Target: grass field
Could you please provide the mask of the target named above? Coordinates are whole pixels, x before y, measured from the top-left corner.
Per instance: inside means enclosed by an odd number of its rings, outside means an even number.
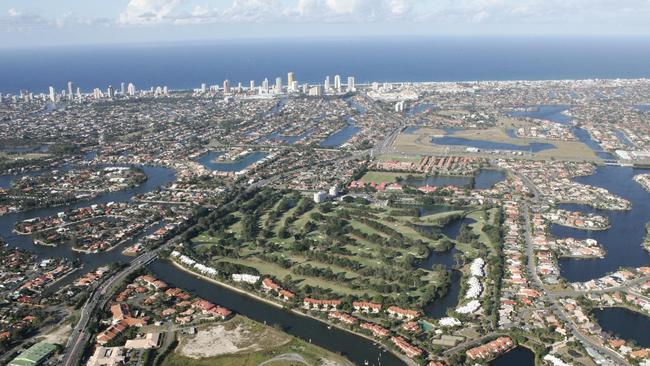
[[[256,322],[242,316],[237,316],[225,324],[201,326],[196,335],[180,335],[178,347],[166,357],[162,364],[164,366],[255,366],[270,360],[264,365],[327,365],[332,364],[353,365],[343,357],[284,333],[279,330]],[[207,356],[203,358],[200,354]]]
[[[417,224],[436,225],[448,216],[450,212],[441,212],[419,218],[417,211],[344,202],[315,204],[307,197],[298,198],[292,207],[286,207],[280,212],[276,211],[278,201],[288,196],[281,197],[273,196],[255,197],[263,208],[255,211],[260,231],[255,240],[245,239],[243,231],[251,211],[238,211],[231,213],[237,222],[229,222],[220,230],[214,229],[203,233],[193,239],[193,248],[198,254],[210,253],[208,262],[216,268],[232,267],[236,265],[254,268],[261,274],[288,281],[285,285],[293,291],[324,291],[332,296],[350,295],[360,297],[371,297],[379,295],[386,297],[398,297],[406,294],[417,298],[421,296],[423,287],[436,285],[435,280],[440,277],[440,270],[424,273],[407,263],[424,259],[429,251],[439,247],[442,239],[426,235],[415,228]],[[269,217],[278,217],[269,228]],[[387,283],[391,285],[391,292],[386,289]],[[426,277],[426,281],[417,281]]]
[[[512,138],[506,134],[506,127],[494,127],[489,129],[456,131],[452,136],[472,140],[482,140],[500,143],[506,143],[521,146],[529,145],[532,142],[553,144],[555,147],[547,150],[543,150],[533,154],[533,158],[542,159],[547,159],[551,158],[567,160],[599,160],[596,154],[586,145],[578,141],[566,141],[539,139],[534,139]],[[444,136],[448,134],[443,130],[427,128],[420,128],[417,132],[408,134],[402,133],[397,137],[394,143],[393,148],[398,152],[409,154],[448,154],[454,147],[447,145],[436,145],[431,142],[432,137],[437,136]],[[503,121],[504,125],[515,123],[513,122]],[[498,155],[492,154],[488,155],[493,157]],[[475,155],[482,155],[479,153],[472,153]],[[459,149],[459,153],[464,152]],[[502,155],[509,156],[507,153]]]
[[[383,183],[391,183],[395,182],[398,177],[406,178],[409,174],[413,176],[418,178],[423,177],[422,175],[414,174],[399,172],[388,172],[372,171],[368,171],[360,180],[365,183],[374,183],[378,184]]]

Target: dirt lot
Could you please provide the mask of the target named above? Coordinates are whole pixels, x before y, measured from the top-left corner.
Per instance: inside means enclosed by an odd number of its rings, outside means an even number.
[[[272,328],[260,327],[255,324],[246,321],[239,318],[235,318],[229,322],[221,324],[215,324],[204,327],[198,330],[196,334],[183,339],[178,348],[178,352],[184,356],[197,359],[237,353],[260,351],[266,349],[279,347],[289,342],[291,338],[273,330]]]

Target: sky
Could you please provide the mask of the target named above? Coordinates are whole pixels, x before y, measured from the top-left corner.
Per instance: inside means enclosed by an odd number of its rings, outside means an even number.
[[[114,43],[132,43],[215,40],[248,38],[257,39],[303,37],[428,36],[452,35],[473,36],[493,35],[524,36],[528,35],[559,36],[573,35],[600,36],[606,35],[650,37],[650,0],[0,0],[0,48],[57,46]]]

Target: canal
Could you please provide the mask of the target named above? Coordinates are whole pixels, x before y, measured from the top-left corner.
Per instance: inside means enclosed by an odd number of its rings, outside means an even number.
[[[257,321],[271,325],[277,325],[287,333],[318,345],[331,351],[340,353],[354,363],[362,366],[366,360],[369,365],[405,365],[402,361],[391,353],[386,351],[370,340],[333,327],[329,328],[326,324],[308,317],[301,316],[290,311],[276,307],[231,290],[200,279],[180,270],[168,262],[159,260],[149,265],[149,270],[158,278],[174,286],[185,289],[207,300],[224,306]]]
[[[257,301],[233,291],[206,282],[177,269],[167,262],[157,261],[149,267],[155,274],[165,281],[232,309],[241,314],[261,322],[266,322],[271,325],[276,324],[288,333],[314,343],[333,352],[341,353],[357,364],[361,364],[367,360],[370,365],[404,365],[402,361],[394,355],[382,349],[372,341],[335,328],[329,329],[324,323]],[[0,216],[0,234],[10,246],[15,247],[35,253],[39,258],[66,258],[71,261],[78,260],[82,265],[80,269],[57,283],[56,288],[70,283],[83,274],[107,264],[129,261],[133,258],[121,254],[125,244],[110,251],[93,254],[75,252],[68,246],[54,247],[35,245],[29,235],[17,235],[12,231],[16,222],[37,217],[49,216],[64,210],[110,202],[126,202],[136,195],[146,193],[173,181],[176,173],[169,169],[160,167],[142,166],[148,178],[142,185],[131,189],[103,194],[92,200],[80,201],[67,206],[53,207]],[[12,176],[6,180],[19,178],[21,176]],[[147,233],[157,228],[148,229]]]
[[[569,282],[584,281],[601,277],[622,267],[638,267],[650,264],[650,253],[644,250],[641,244],[645,235],[645,224],[650,221],[650,194],[631,178],[638,174],[650,173],[649,169],[634,169],[629,167],[609,166],[599,166],[593,175],[573,178],[577,182],[605,188],[612,193],[629,200],[632,204],[631,210],[623,211],[597,210],[585,205],[569,204],[561,204],[559,208],[598,214],[609,217],[611,225],[610,229],[602,231],[586,231],[552,224],[550,233],[557,238],[564,238],[571,237],[579,239],[591,238],[597,240],[604,248],[607,254],[601,259],[573,259],[565,258],[559,260],[561,273]]]
[[[495,359],[488,364],[491,366],[535,366],[535,356],[533,352],[527,348],[519,346],[504,354]]]
[[[226,160],[222,161],[217,160],[224,152],[211,151],[199,157],[198,162],[207,168],[214,171],[233,172],[238,172],[243,170],[266,157],[268,155],[266,152],[258,151],[253,152],[235,160],[231,161]]]
[[[617,307],[612,308],[594,309],[594,315],[598,323],[604,331],[624,340],[633,340],[638,346],[645,347],[650,347],[650,317],[644,315],[625,308]]]

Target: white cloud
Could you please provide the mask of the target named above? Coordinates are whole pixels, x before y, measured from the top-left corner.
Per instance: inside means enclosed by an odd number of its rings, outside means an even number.
[[[10,8],[8,11],[8,16],[11,17],[17,17],[21,15],[22,13],[14,8]]]
[[[581,29],[583,24],[592,28],[617,30],[623,25],[650,30],[650,0],[588,0],[561,0],[128,0],[126,7],[117,13],[103,17],[79,17],[64,10],[59,14],[50,14],[27,12],[14,8],[7,9],[4,14],[0,13],[0,29],[19,31],[38,28],[63,28],[73,26],[148,26],[165,25],[279,23],[316,24],[336,23],[353,25],[365,23],[390,24],[396,22],[405,22],[435,25],[437,30],[449,25],[459,27],[466,25],[487,24],[513,28],[528,24],[541,25],[553,30],[563,26]]]
[[[181,3],[181,0],[130,0],[124,12],[120,14],[118,23],[126,25],[149,25],[161,23],[176,10]]]

